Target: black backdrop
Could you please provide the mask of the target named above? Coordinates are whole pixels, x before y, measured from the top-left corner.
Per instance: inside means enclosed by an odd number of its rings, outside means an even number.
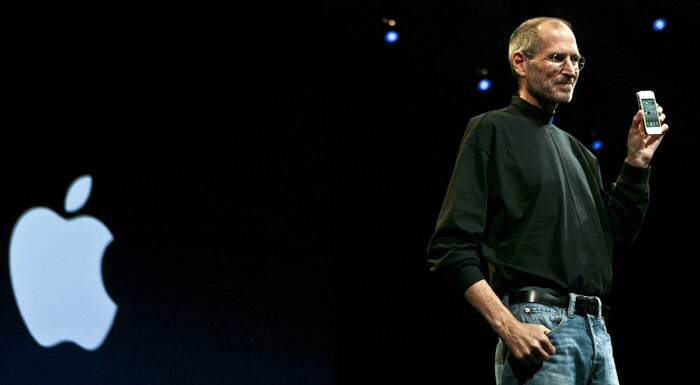
[[[70,343],[47,349],[35,344],[21,320],[5,268],[0,269],[1,330],[3,383],[138,384],[353,384],[366,382],[440,384],[491,383],[494,334],[462,300],[445,294],[427,272],[425,252],[464,126],[471,115],[507,104],[515,86],[506,63],[507,35],[525,17],[547,14],[571,19],[587,61],[572,104],[559,109],[556,122],[586,142],[603,138],[605,145],[598,153],[607,180],[612,181],[623,159],[626,130],[636,107],[633,93],[642,88],[655,90],[673,129],[655,158],[652,176],[653,199],[646,225],[625,261],[616,261],[615,288],[608,299],[619,314],[610,326],[624,383],[655,374],[674,374],[676,350],[690,341],[683,331],[689,321],[658,319],[693,287],[687,240],[694,236],[695,191],[693,76],[697,53],[683,41],[697,39],[697,20],[690,3],[564,2],[381,2],[370,4],[349,2],[266,5],[243,11],[218,9],[90,10],[90,17],[21,13],[23,23],[10,30],[5,81],[6,106],[1,157],[5,167],[0,214],[0,246],[5,256],[13,224],[25,209],[39,204],[60,210],[68,183],[84,173],[94,176],[93,193],[82,212],[100,218],[115,236],[102,261],[105,286],[119,308],[110,334],[101,348],[89,353]],[[382,17],[396,18],[401,36],[395,45],[384,44]],[[483,94],[475,90],[479,68],[489,68],[495,88]],[[655,13],[668,19],[669,28],[660,34],[649,31]]]

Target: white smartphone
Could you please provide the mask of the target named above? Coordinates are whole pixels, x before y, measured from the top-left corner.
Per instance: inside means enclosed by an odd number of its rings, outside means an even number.
[[[645,132],[650,135],[658,135],[662,133],[661,124],[658,113],[656,100],[654,92],[649,90],[645,90],[637,92],[637,100],[639,109],[643,111],[643,121]]]

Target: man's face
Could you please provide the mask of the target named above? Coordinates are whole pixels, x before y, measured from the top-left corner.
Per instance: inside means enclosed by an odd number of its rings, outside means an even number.
[[[570,103],[579,74],[578,66],[570,59],[580,57],[575,38],[571,30],[561,24],[550,24],[541,26],[540,35],[540,51],[527,56],[529,61],[525,74],[526,88],[528,93],[537,100],[541,107],[553,110],[559,103]],[[563,58],[563,62],[555,62]]]

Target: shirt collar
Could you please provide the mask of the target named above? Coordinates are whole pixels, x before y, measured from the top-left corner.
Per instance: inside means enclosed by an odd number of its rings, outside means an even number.
[[[531,104],[519,96],[515,94],[512,98],[511,103],[505,110],[510,113],[528,118],[540,124],[548,124],[552,121],[554,114]]]

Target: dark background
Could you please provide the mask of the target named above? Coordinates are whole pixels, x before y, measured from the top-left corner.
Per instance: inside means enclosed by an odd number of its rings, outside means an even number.
[[[678,350],[692,344],[691,317],[662,318],[692,291],[694,275],[692,270],[697,164],[693,156],[697,139],[694,98],[699,16],[691,2],[561,1],[408,1],[259,4],[242,10],[206,7],[56,10],[22,11],[6,39],[5,108],[1,159],[4,165],[0,215],[0,248],[6,256],[12,224],[27,208],[43,204],[60,212],[69,182],[85,173],[93,175],[93,193],[81,213],[98,217],[115,235],[102,264],[107,291],[119,307],[112,331],[97,352],[87,352],[69,343],[45,350],[33,341],[19,316],[5,266],[0,271],[0,337],[2,384],[353,384],[373,382],[388,384],[491,384],[495,335],[464,301],[443,291],[428,273],[425,253],[464,128],[470,116],[507,105],[516,87],[507,63],[507,38],[525,18],[544,14],[572,20],[580,49],[587,59],[572,103],[558,108],[556,122],[587,144],[598,138],[605,144],[597,153],[607,182],[612,183],[624,157],[626,133],[636,109],[635,91],[653,89],[672,129],[652,162],[652,201],[645,226],[625,259],[616,260],[615,285],[607,300],[617,314],[609,324],[623,384],[652,376],[679,377]],[[400,38],[394,45],[383,43],[384,17],[396,19]],[[484,93],[475,89],[484,67],[495,86]],[[650,30],[657,16],[669,21],[665,31]]]

